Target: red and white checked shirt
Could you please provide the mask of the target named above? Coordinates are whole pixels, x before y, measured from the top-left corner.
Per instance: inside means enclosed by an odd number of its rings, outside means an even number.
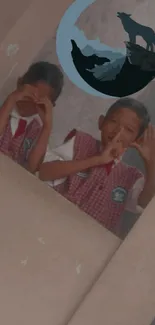
[[[56,189],[61,194],[69,200],[80,207],[84,211],[110,230],[114,232],[120,220],[120,218],[125,209],[134,212],[142,212],[142,208],[137,205],[138,198],[144,186],[144,177],[136,168],[126,165],[121,161],[117,161],[112,164],[92,168],[88,171],[82,172],[63,179],[52,181],[49,180],[48,184]],[[72,133],[72,137],[67,137],[64,144],[51,152],[48,148],[44,161],[47,162],[57,160],[65,160],[65,161],[74,159],[77,160],[85,159],[99,153],[100,143],[88,134],[81,132]]]
[[[41,120],[39,116],[37,115],[26,118],[21,118],[15,110],[11,113],[11,114],[7,124],[4,132],[0,137],[0,152],[1,152],[8,156],[15,161],[21,164],[23,164],[28,157],[29,154],[40,133],[42,126]]]

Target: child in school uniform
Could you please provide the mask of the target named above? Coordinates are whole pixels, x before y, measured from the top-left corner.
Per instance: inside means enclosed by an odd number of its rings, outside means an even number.
[[[7,97],[0,110],[0,152],[8,156],[15,161],[28,169],[29,171],[34,173],[37,169],[38,164],[45,154],[48,141],[51,130],[52,122],[52,108],[60,94],[63,86],[63,75],[56,65],[45,62],[38,62],[31,65],[26,73],[18,80],[17,89]]]
[[[39,172],[40,179],[46,182],[67,199],[74,203],[104,226],[114,233],[117,233],[121,216],[125,209],[129,210],[136,213],[141,213],[153,196],[155,192],[155,156],[153,152],[155,144],[155,136],[154,129],[150,124],[150,117],[144,105],[136,100],[129,98],[124,98],[115,102],[108,111],[105,117],[100,116],[99,121],[99,128],[101,132],[101,141],[98,141],[88,134],[74,130],[66,139],[65,143],[51,152],[47,152],[43,163],[40,165]],[[122,162],[121,158],[126,149],[131,146],[137,149],[144,161],[146,173],[145,177],[137,169]]]

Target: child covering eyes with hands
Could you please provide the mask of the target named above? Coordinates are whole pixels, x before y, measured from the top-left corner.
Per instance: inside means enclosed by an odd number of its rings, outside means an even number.
[[[39,162],[43,159],[46,149],[52,125],[52,108],[60,94],[63,86],[63,75],[56,65],[46,62],[38,62],[31,65],[23,77],[18,80],[17,89],[7,97],[0,110],[0,152],[8,156],[15,161],[27,168],[29,171],[34,173],[37,170]]]

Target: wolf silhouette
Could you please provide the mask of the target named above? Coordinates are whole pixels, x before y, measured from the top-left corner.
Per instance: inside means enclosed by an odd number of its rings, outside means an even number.
[[[117,17],[119,17],[121,21],[125,31],[128,33],[130,42],[136,44],[136,38],[137,36],[141,36],[144,40],[146,43],[146,49],[149,50],[153,51],[154,50],[155,40],[155,33],[153,29],[151,28],[138,23],[131,18],[131,14],[129,14],[122,12],[117,12]]]
[[[77,49],[77,47],[76,43],[72,38],[71,42],[73,49],[76,49],[76,56],[78,56],[78,61],[81,57],[82,58],[81,63],[82,61],[82,66],[83,66],[88,69],[93,69],[95,66],[96,65],[100,66],[107,62],[111,62],[110,61],[108,58],[104,57],[99,57],[95,54],[88,56],[83,55],[79,49]]]

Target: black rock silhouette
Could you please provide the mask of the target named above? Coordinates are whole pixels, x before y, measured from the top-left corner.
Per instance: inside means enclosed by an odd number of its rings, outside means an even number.
[[[101,58],[99,57],[95,54],[88,56],[84,56],[81,52],[79,48],[77,46],[75,41],[73,40],[71,40],[72,46],[72,52],[76,53],[74,58],[76,61],[76,58],[81,61],[82,64],[84,69],[91,69],[95,67],[95,65],[99,65],[98,66],[102,65],[106,62],[110,62],[111,61],[107,58]]]
[[[104,94],[115,97],[123,97],[128,96],[137,92],[144,88],[155,76],[155,54],[149,51],[138,45],[127,42],[126,43],[127,52],[124,63],[122,67],[118,73],[118,69],[114,69],[113,80],[105,80],[105,78],[101,78],[99,79],[95,77],[93,72],[89,70],[93,68],[96,65],[102,65],[107,64],[107,70],[108,66],[109,59],[105,57],[101,58],[96,55],[88,56],[83,55],[80,49],[74,40],[71,40],[72,44],[72,49],[71,53],[73,62],[78,72],[83,79],[88,84],[93,88],[98,91]],[[95,62],[101,62],[99,63]]]
[[[155,53],[153,52],[151,52],[145,49],[139,45],[137,44],[133,44],[129,42],[126,42],[127,54],[128,58],[130,59],[130,63],[134,65],[139,65],[141,68],[141,70],[148,71],[155,71]]]

